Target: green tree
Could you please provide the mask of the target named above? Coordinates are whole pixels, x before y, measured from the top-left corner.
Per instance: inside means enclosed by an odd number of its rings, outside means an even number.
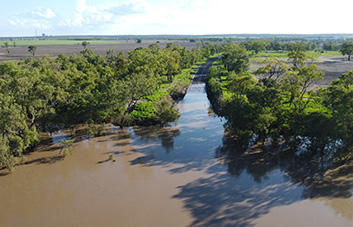
[[[340,51],[342,54],[343,55],[348,55],[348,61],[350,61],[351,56],[353,53],[353,41],[347,41],[343,43],[340,47]]]
[[[257,41],[251,41],[248,43],[246,43],[246,46],[247,50],[255,52],[255,54],[259,54],[257,53],[264,51],[266,48],[266,43],[264,41],[260,40],[255,40]]]
[[[352,136],[353,132],[353,104],[352,106],[353,100],[353,71],[350,72],[342,74],[340,78],[333,81],[324,94],[325,99],[325,103],[332,111],[337,123],[339,129],[338,136],[339,134],[339,139],[343,140],[344,144],[347,146],[353,146],[353,140]]]
[[[266,65],[265,66],[258,68],[255,72],[255,74],[260,75],[260,74],[267,78],[268,79],[272,79],[275,74],[276,76],[275,80],[277,81],[283,74],[285,72],[288,70],[288,65],[285,63],[278,60],[280,59],[276,58],[267,58],[263,60],[258,63],[262,64]]]
[[[158,102],[156,106],[157,115],[159,123],[161,126],[165,126],[170,122],[174,122],[178,120],[180,116],[179,112],[173,107],[170,101],[166,100],[161,100],[163,101]]]
[[[302,42],[295,42],[293,43],[288,43],[287,48],[288,51],[296,51],[296,52],[298,51],[303,52],[307,50],[308,50],[308,45],[306,43]]]
[[[254,88],[252,87],[256,85],[256,80],[250,75],[237,74],[232,71],[231,71],[228,76],[228,82],[227,86],[228,90],[237,96],[240,96],[246,94],[248,90]]]
[[[237,44],[227,44],[224,48],[224,50],[222,58],[223,63],[229,72],[233,71],[236,73],[246,72],[249,68],[250,62],[250,60],[245,48]]]
[[[9,43],[6,41],[5,43],[4,41],[4,46],[7,51],[7,53],[10,53],[9,47]]]
[[[122,77],[127,74],[128,70],[128,60],[125,58],[124,53],[122,50],[118,55],[114,50],[108,50],[107,53],[107,61],[112,69],[116,77],[118,78]]]
[[[87,41],[84,41],[83,40],[82,45],[85,50],[90,43]]]
[[[308,57],[304,51],[298,50],[293,50],[295,51],[290,51],[288,54],[288,61],[292,63],[293,64],[292,68],[295,70],[300,67],[304,65],[305,65],[306,61],[309,59],[313,61],[315,60],[313,59]]]
[[[176,51],[175,51],[167,49],[165,50],[163,55],[166,56],[160,60],[163,61],[164,59],[164,61],[166,72],[165,71],[167,78],[168,76],[169,81],[173,81],[173,75],[177,74],[180,70],[180,64],[181,58],[180,54]]]
[[[295,70],[291,70],[285,73],[281,82],[281,88],[284,93],[289,92],[290,98],[288,102],[292,107],[292,103],[295,111],[299,113],[303,111],[311,100],[311,97],[304,97],[309,92],[309,88],[323,78],[323,72],[319,70],[317,65],[312,64],[308,66],[303,66]],[[311,91],[310,94],[313,95],[313,91]]]
[[[126,115],[131,112],[138,101],[144,96],[149,95],[153,93],[157,87],[157,82],[153,76],[140,73],[136,74],[133,74],[129,75],[122,81],[120,82],[124,85],[123,86],[120,91],[122,93],[125,100],[123,102],[127,104],[123,107],[122,117],[120,121],[120,126],[124,126],[126,124],[125,119],[126,121]]]
[[[35,56],[36,51],[38,47],[34,45],[30,45],[28,48],[28,50],[31,54],[32,53],[33,56]]]

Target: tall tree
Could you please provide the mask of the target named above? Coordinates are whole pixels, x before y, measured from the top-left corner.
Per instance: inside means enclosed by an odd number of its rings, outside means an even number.
[[[152,94],[155,90],[157,86],[157,82],[153,76],[140,73],[137,74],[133,73],[135,74],[128,75],[128,76],[123,82],[122,80],[123,86],[120,91],[123,95],[125,99],[124,103],[127,103],[125,107],[124,106],[123,115],[120,124],[122,126],[124,126],[126,122],[125,123],[125,118],[128,113],[132,111],[132,107],[141,99],[141,97]]]
[[[223,63],[229,72],[230,71],[234,71],[235,73],[239,73],[247,71],[249,67],[250,63],[249,57],[247,53],[245,48],[237,44],[228,43],[224,48],[225,49],[222,58]]]
[[[308,66],[303,66],[295,70],[291,70],[285,73],[281,82],[281,87],[284,92],[290,92],[290,98],[289,102],[290,106],[294,105],[294,110],[298,113],[302,112],[306,108],[308,104],[312,99],[303,97],[309,92],[309,88],[323,78],[322,75],[324,74],[322,71],[318,70],[318,66],[313,64]]]
[[[261,74],[266,77],[267,80],[272,79],[274,75],[277,75],[275,79],[277,81],[281,75],[288,70],[288,66],[286,63],[282,62],[280,62],[278,58],[267,58],[263,60],[258,63],[263,64],[266,66],[261,67],[256,70],[255,74],[259,75]]]
[[[325,100],[325,104],[331,109],[334,116],[336,120],[336,124],[339,129],[338,134],[338,138],[342,141],[343,145],[348,146],[353,146],[353,140],[352,136],[353,132],[353,79],[353,71],[351,71],[341,75],[339,79],[334,80],[324,93]],[[350,150],[350,148],[345,150]]]
[[[340,51],[342,54],[343,55],[348,55],[348,61],[350,61],[351,56],[353,53],[353,41],[347,41],[343,43],[340,47]]]
[[[9,44],[6,40],[6,42],[4,42],[4,46],[8,53],[10,53],[9,48]]]
[[[86,48],[89,43],[88,41],[84,41],[83,40],[82,45],[85,50]]]
[[[254,41],[250,41],[246,43],[244,43],[248,51],[252,51],[256,53],[254,54],[258,54],[258,53],[265,50],[266,48],[266,43],[264,41],[260,40],[256,40]]]
[[[29,50],[30,54],[31,52],[34,57],[37,49],[37,46],[33,45],[30,45],[28,48],[28,52]]]

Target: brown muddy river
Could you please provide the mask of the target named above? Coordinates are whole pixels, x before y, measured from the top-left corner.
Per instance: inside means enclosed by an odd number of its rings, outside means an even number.
[[[178,123],[169,128],[147,127],[135,127],[122,130],[109,125],[106,136],[76,142],[72,155],[63,159],[58,156],[58,145],[54,144],[38,147],[37,151],[29,155],[27,163],[17,167],[13,174],[7,174],[4,170],[0,172],[0,226],[164,226],[331,226],[353,226],[353,201],[352,196],[353,166],[321,171],[324,167],[319,164],[305,164],[293,157],[285,161],[270,152],[253,151],[245,154],[238,151],[224,140],[224,131],[222,119],[211,115],[205,89],[205,84],[192,84],[187,94],[178,106],[182,114]],[[52,136],[54,142],[66,135],[61,132]],[[113,154],[115,162],[108,159]],[[51,138],[47,135],[49,143]]]

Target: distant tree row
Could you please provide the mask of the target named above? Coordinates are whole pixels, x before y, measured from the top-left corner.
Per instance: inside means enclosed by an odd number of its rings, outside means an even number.
[[[269,50],[280,51],[278,50],[289,51],[299,50],[304,51],[316,51],[321,50],[332,51],[336,51],[340,49],[340,45],[339,44],[335,44],[331,42],[326,42],[322,44],[318,42],[280,42],[276,40],[271,41],[265,40],[253,40],[251,41],[242,42],[242,43],[246,48],[249,51],[254,51],[257,55],[257,53],[262,51]]]
[[[268,42],[264,40],[254,40],[252,41],[241,42],[240,44],[245,47],[246,50],[255,53],[253,54],[258,54],[258,53],[266,50],[285,51],[291,52],[294,51],[304,51],[302,52],[309,51],[340,51],[344,55],[348,55],[348,61],[350,61],[350,57],[353,53],[353,41],[345,41],[340,45],[330,42],[324,43],[321,47],[320,43],[310,42],[307,43],[303,42],[281,43],[276,41]]]

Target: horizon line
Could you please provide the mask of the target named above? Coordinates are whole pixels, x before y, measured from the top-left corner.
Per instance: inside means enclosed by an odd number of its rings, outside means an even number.
[[[174,37],[172,36],[183,37],[191,37],[212,36],[224,36],[222,37],[229,36],[247,36],[251,35],[262,36],[260,35],[269,36],[316,36],[320,35],[333,36],[333,35],[340,36],[353,36],[353,33],[239,33],[217,34],[140,34],[108,35],[47,35],[43,33],[45,35],[29,36],[0,36],[0,39],[9,38],[38,38],[59,37],[137,37],[141,37],[156,36],[154,37],[163,36],[167,36]]]

